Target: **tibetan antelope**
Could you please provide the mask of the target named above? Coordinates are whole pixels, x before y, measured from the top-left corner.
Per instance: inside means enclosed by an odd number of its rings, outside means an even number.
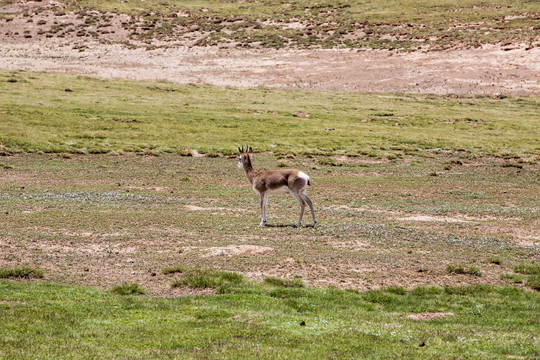
[[[266,207],[269,195],[288,193],[297,199],[300,204],[300,216],[296,228],[301,226],[306,202],[310,208],[313,219],[313,228],[317,223],[313,205],[306,193],[306,189],[310,184],[310,179],[304,172],[293,169],[288,169],[268,171],[256,171],[252,165],[252,147],[244,149],[243,145],[242,148],[238,148],[240,155],[238,164],[239,168],[243,168],[250,183],[255,193],[260,196],[260,203],[262,214],[262,219],[259,226],[265,226],[266,222]]]

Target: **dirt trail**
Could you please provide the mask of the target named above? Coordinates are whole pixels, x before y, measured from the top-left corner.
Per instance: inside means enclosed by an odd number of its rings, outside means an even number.
[[[297,88],[311,90],[452,94],[495,95],[540,95],[540,48],[525,50],[525,46],[506,51],[494,46],[477,49],[430,52],[399,53],[387,51],[313,50],[253,50],[175,47],[147,50],[143,48],[131,49],[119,44],[84,43],[62,42],[57,39],[44,39],[33,42],[0,44],[0,68],[11,70],[25,70],[72,74],[114,79],[147,80],[161,80],[184,84],[191,83],[239,87]]]

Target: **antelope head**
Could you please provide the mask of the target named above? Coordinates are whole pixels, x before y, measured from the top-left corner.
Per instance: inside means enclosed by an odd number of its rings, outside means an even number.
[[[238,167],[241,169],[249,169],[251,166],[251,160],[253,152],[251,147],[248,147],[246,144],[246,148],[244,151],[244,146],[242,146],[242,148],[238,147],[239,153],[239,158]]]

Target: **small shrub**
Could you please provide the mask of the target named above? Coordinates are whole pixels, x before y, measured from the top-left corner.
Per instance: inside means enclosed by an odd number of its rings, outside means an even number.
[[[199,289],[210,288],[219,289],[221,287],[228,287],[232,285],[237,285],[243,282],[244,278],[241,274],[210,269],[196,269],[187,271],[184,278],[175,281],[170,285],[173,287],[178,287],[187,286]]]
[[[386,289],[387,292],[398,295],[403,295],[407,294],[407,292],[403,287],[399,287],[395,286],[397,287],[390,287]]]
[[[392,302],[398,298],[395,295],[387,293],[386,291],[382,290],[371,290],[373,291],[369,291],[363,295],[364,300],[368,302],[379,304],[388,304]]]
[[[187,267],[180,265],[181,266],[177,266],[163,269],[162,272],[162,273],[166,275],[168,274],[179,273],[183,273],[187,271],[188,271]]]
[[[271,297],[278,298],[286,299],[295,298],[300,298],[305,296],[309,293],[306,289],[302,288],[277,288],[268,292],[267,295]]]
[[[289,279],[281,279],[268,277],[264,279],[265,283],[270,285],[282,287],[293,288],[301,288],[305,286],[303,282],[300,278],[296,278],[291,280]]]
[[[474,285],[472,286],[470,285],[468,286],[445,287],[444,290],[445,293],[450,295],[471,296],[469,295],[482,294],[491,293],[494,289],[491,285]]]
[[[514,267],[514,272],[521,274],[532,275],[540,275],[540,265],[527,264],[524,264]]]
[[[321,165],[328,166],[342,166],[342,164],[331,158],[323,158],[319,160],[319,164]]]
[[[481,276],[481,270],[477,268],[472,266],[468,267],[464,265],[460,264],[456,265],[451,265],[447,266],[446,271],[451,274],[464,274],[477,276]]]
[[[490,263],[498,265],[501,265],[502,261],[500,258],[489,258],[488,261]]]
[[[516,274],[510,274],[507,273],[499,275],[501,276],[499,277],[504,280],[508,280],[512,282],[517,284],[519,283],[523,283],[524,279],[524,276]]]
[[[279,162],[277,165],[277,167],[283,168],[284,167],[288,167],[289,165],[287,163],[283,162]]]
[[[111,292],[121,295],[140,295],[145,294],[145,290],[142,288],[137,284],[126,284],[128,283],[113,287],[111,290]]]
[[[514,167],[520,169],[524,168],[522,167],[524,166],[520,164],[510,163],[505,163],[499,166],[507,168],[508,167]]]
[[[440,287],[436,286],[419,286],[421,287],[414,288],[411,292],[411,294],[417,296],[432,295],[439,294],[443,293],[444,289]]]
[[[535,290],[540,291],[540,276],[536,275],[529,277],[526,282],[526,286]]]
[[[8,170],[10,169],[14,169],[14,166],[13,166],[9,164],[0,163],[0,169],[4,169]]]
[[[37,268],[33,268],[28,266],[18,267],[14,267],[6,266],[1,268],[0,269],[0,278],[23,278],[27,279],[36,278],[43,278],[43,270]]]

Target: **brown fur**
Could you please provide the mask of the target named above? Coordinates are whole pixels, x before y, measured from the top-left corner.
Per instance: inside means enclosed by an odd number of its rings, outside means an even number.
[[[299,170],[292,169],[288,170],[260,171],[255,174],[253,187],[260,192],[264,192],[268,190],[274,190],[286,186],[290,188],[294,188],[301,189],[307,187],[307,182],[302,178],[298,177]]]

